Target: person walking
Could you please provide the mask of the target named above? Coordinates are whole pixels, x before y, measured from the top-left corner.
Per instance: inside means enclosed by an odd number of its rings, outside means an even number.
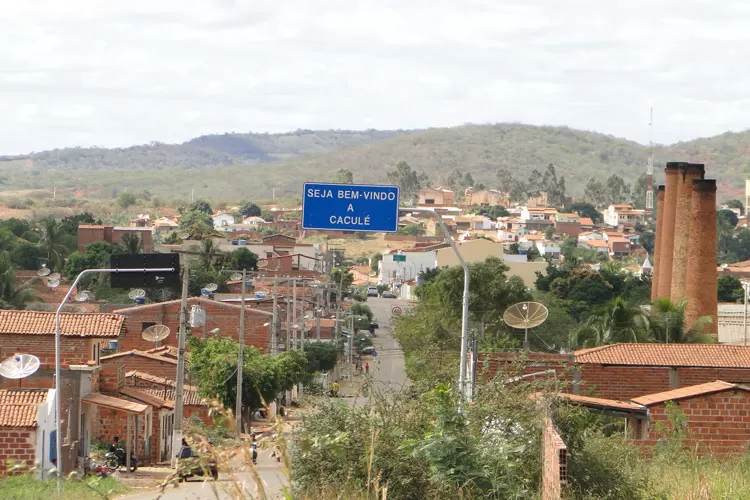
[[[332,385],[332,389],[333,397],[338,397],[340,388],[338,382],[334,381]]]
[[[366,375],[369,374],[369,362],[366,362],[365,365],[365,373]]]

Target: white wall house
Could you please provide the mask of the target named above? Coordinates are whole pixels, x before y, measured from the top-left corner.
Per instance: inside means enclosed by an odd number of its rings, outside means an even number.
[[[542,257],[550,256],[555,258],[559,256],[561,252],[561,248],[559,242],[546,240],[536,241],[536,247]]]
[[[621,224],[628,224],[633,225],[637,223],[644,223],[645,219],[645,211],[641,210],[633,209],[632,205],[628,204],[611,204],[604,213],[604,221],[608,226],[615,227],[619,226]]]
[[[230,226],[234,224],[235,220],[234,216],[230,214],[220,214],[213,217],[214,228],[219,231],[228,231]]]
[[[399,255],[405,256],[406,261],[393,261],[393,254],[383,254],[383,258],[378,264],[378,283],[383,284],[413,280],[422,272],[436,267],[437,255],[435,250],[423,252],[400,252]]]

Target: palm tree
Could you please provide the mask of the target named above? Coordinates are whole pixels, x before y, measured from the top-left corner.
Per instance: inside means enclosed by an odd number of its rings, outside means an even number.
[[[62,266],[65,258],[70,251],[63,243],[64,234],[60,222],[55,219],[50,217],[42,221],[41,230],[41,236],[38,245],[42,254],[47,260],[48,267],[54,270],[59,270]]]
[[[199,257],[202,268],[206,270],[212,270],[214,266],[214,259],[217,252],[216,246],[214,242],[210,237],[205,239],[201,240],[201,244],[199,252],[200,253]]]
[[[136,255],[142,253],[142,241],[140,235],[133,233],[126,233],[121,240],[123,246],[126,254]]]
[[[653,302],[651,309],[651,330],[655,341],[665,343],[709,343],[714,341],[712,337],[703,333],[712,322],[711,318],[707,316],[699,318],[690,328],[686,328],[685,321],[685,312],[688,301],[684,300],[677,303],[673,302],[668,299],[658,299]]]
[[[631,342],[635,343],[649,340],[650,331],[648,318],[640,307],[628,304],[624,299],[618,297],[608,303],[605,314],[598,316],[591,316],[575,334],[573,341],[576,345],[582,345],[586,347],[592,347],[606,344]]]
[[[5,309],[25,309],[27,303],[35,299],[33,291],[27,283],[19,287],[15,282],[15,270],[12,265],[10,255],[6,250],[0,253],[0,308]]]

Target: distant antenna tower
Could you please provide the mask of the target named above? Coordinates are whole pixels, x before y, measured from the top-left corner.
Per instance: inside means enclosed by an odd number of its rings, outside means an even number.
[[[650,108],[649,135],[649,147],[650,149],[647,164],[647,174],[646,210],[647,214],[652,214],[654,206],[653,172],[654,166],[654,156],[653,133],[653,108]]]

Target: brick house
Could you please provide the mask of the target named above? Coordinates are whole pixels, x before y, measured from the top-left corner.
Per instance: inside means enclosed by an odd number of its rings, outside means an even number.
[[[566,383],[567,390],[574,394],[625,401],[647,394],[653,394],[719,380],[740,384],[750,384],[750,346],[714,344],[647,344],[623,343],[578,350],[570,354],[506,353],[479,353],[477,373],[483,376],[494,376],[500,369],[513,370],[526,374],[553,370],[557,378]]]
[[[54,431],[54,398],[48,389],[1,389],[0,394],[0,478],[7,476],[26,473],[38,463],[39,470],[54,467],[50,461],[51,455],[50,436]]]
[[[134,350],[118,352],[101,358],[101,368],[99,376],[101,390],[113,393],[125,384],[126,374],[131,371],[138,371],[158,377],[175,380],[177,370],[177,360],[173,358],[156,353],[138,350]],[[186,366],[186,380],[189,381],[189,372]]]
[[[577,213],[559,213],[555,215],[555,233],[561,235],[565,235],[576,238],[581,232],[581,220]]]
[[[177,333],[179,329],[179,315],[181,304],[180,300],[163,302],[131,307],[116,310],[117,313],[125,317],[125,333],[119,338],[119,349],[124,350],[133,350],[146,351],[154,347],[153,343],[143,339],[141,334],[147,327],[157,324],[164,324],[170,328],[170,335],[162,341],[162,345],[177,347]],[[238,341],[241,306],[203,298],[188,298],[188,311],[196,305],[205,311],[205,321],[203,326],[191,329],[191,334],[200,337],[206,337],[214,335],[228,336]],[[245,311],[245,330],[244,334],[245,344],[264,350],[270,347],[273,313],[247,307]]]
[[[142,245],[142,252],[149,253],[154,251],[151,227],[115,227],[107,225],[102,225],[80,224],[78,228],[78,251],[82,253],[85,252],[85,248],[88,244],[99,241],[105,241],[109,243],[118,245],[122,244],[123,238],[126,234],[134,234],[140,237]]]

